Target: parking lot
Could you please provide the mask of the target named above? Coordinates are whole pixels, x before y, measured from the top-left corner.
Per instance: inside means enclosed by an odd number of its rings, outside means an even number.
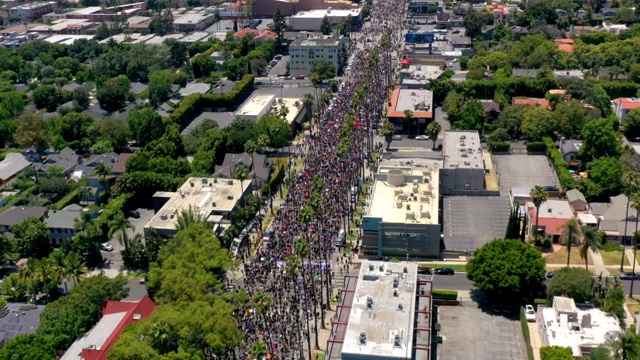
[[[488,242],[496,238],[504,238],[510,210],[509,198],[505,196],[453,196],[444,198],[444,242],[447,250],[460,250],[464,251],[477,249]]]
[[[137,234],[144,234],[144,227],[149,220],[153,217],[154,213],[153,209],[145,209],[141,208],[135,210],[140,213],[140,218],[134,218],[127,215],[127,220],[135,227],[127,230],[127,233],[129,240]],[[102,251],[103,256],[108,262],[109,260],[113,263],[118,263],[122,261],[122,258],[120,253],[123,249],[123,245],[121,245],[118,239],[118,234],[112,238],[110,242],[113,246],[114,250],[110,252]]]
[[[502,195],[508,195],[510,190],[514,188],[532,188],[537,185],[544,186],[552,186],[561,187],[553,169],[544,155],[510,154],[512,155],[497,155],[493,156],[495,168],[498,176],[500,187],[500,191]]]
[[[473,300],[463,298],[461,306],[439,306],[438,322],[441,326],[440,334],[443,338],[443,343],[438,348],[438,359],[491,360],[523,360],[527,358],[523,336],[517,313],[512,317],[507,317],[492,313],[490,309],[485,310]]]

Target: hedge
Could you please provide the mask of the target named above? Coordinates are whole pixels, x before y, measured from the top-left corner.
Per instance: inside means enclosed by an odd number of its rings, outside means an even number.
[[[0,207],[0,212],[2,212],[13,206],[28,196],[36,191],[37,187],[37,185],[33,185],[33,186],[22,191],[20,193],[15,196],[10,196],[7,198],[8,200],[6,204],[1,209]]]
[[[492,153],[508,153],[510,150],[510,143],[506,142],[490,142],[489,144],[489,148]]]
[[[537,308],[540,304],[541,305],[545,306],[549,304],[548,303],[547,299],[541,299],[536,298],[533,302],[537,310]]]
[[[546,144],[543,142],[530,142],[529,144],[528,142],[526,147],[528,152],[546,152]]]
[[[550,137],[546,137],[542,139],[546,146],[547,155],[553,164],[560,182],[562,189],[565,191],[575,188],[575,181],[573,177],[569,172],[568,168],[568,164],[563,158],[561,152],[557,149],[554,141]]]
[[[458,291],[452,290],[440,290],[437,289],[433,290],[432,295],[433,297],[438,299],[453,300],[457,300],[458,298]]]
[[[261,191],[263,196],[267,196],[270,194],[275,194],[279,185],[281,184],[286,174],[285,167],[286,161],[286,159],[284,163],[278,160],[279,165],[276,167],[276,171],[272,175],[269,183],[263,186]]]
[[[179,125],[183,128],[188,125],[186,122],[191,120],[194,115],[204,107],[230,107],[238,105],[251,90],[254,82],[254,75],[248,74],[243,76],[242,80],[236,83],[232,90],[226,94],[221,94],[217,93],[211,94],[193,94],[188,96],[180,102],[179,106],[171,113],[167,119],[168,122],[172,122]]]
[[[534,356],[533,349],[531,344],[529,326],[528,327],[528,322],[525,315],[524,307],[520,307],[520,321],[524,338],[526,344],[527,352],[527,356],[528,360],[534,360]]]

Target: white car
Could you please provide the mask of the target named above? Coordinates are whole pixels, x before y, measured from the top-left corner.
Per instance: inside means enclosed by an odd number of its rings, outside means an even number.
[[[394,140],[402,140],[402,136],[400,135],[393,135],[392,138]]]
[[[110,252],[114,250],[114,248],[112,244],[108,242],[106,242],[101,244],[101,249],[104,251]]]
[[[419,135],[415,137],[415,140],[429,140],[429,137],[425,135]]]
[[[534,308],[533,307],[532,305],[526,305],[525,308],[525,317],[528,323],[529,322],[534,322],[536,321]]]

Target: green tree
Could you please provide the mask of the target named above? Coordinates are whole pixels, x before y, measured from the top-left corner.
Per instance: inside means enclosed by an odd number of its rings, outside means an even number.
[[[567,139],[576,139],[581,137],[582,130],[588,121],[594,120],[599,117],[599,111],[585,108],[581,101],[575,100],[558,102],[553,113],[555,126],[554,129],[559,135]]]
[[[11,231],[14,235],[14,241],[15,249],[21,258],[28,258],[33,257],[39,259],[48,256],[51,250],[49,242],[49,231],[45,224],[41,220],[36,217],[29,217],[21,222],[12,226]]]
[[[524,117],[521,130],[523,134],[527,135],[537,140],[539,140],[553,132],[555,128],[554,125],[554,119],[552,113],[544,107],[533,107],[526,111]]]
[[[243,126],[241,131],[246,131],[247,138],[243,144],[246,144],[246,141],[251,140],[257,140],[256,133],[258,136],[263,135],[268,136],[269,140],[268,146],[277,149],[284,147],[288,143],[291,138],[291,127],[287,121],[278,116],[264,115],[254,125],[253,129]],[[236,134],[230,134],[230,138],[234,138]],[[238,152],[242,152],[242,147],[238,146],[240,148]]]
[[[560,226],[562,231],[561,238],[562,240],[567,247],[567,267],[569,267],[570,263],[571,250],[574,243],[579,243],[581,234],[580,220],[574,219],[568,220],[564,225]]]
[[[465,29],[466,36],[471,37],[469,38],[474,39],[480,36],[482,32],[482,28],[484,21],[482,15],[478,12],[470,8],[467,12],[465,16],[463,21],[463,25]]]
[[[112,221],[109,222],[109,230],[108,234],[109,238],[116,236],[118,237],[118,241],[124,246],[125,252],[128,247],[128,238],[127,229],[135,229],[134,225],[127,221],[123,212],[118,212],[114,217]]]
[[[128,146],[128,142],[132,135],[129,129],[127,122],[121,119],[113,117],[107,117],[97,122],[96,127],[98,135],[98,140],[107,141],[112,145],[114,149],[119,150],[126,148]]]
[[[640,109],[632,109],[627,115],[622,125],[622,129],[623,133],[628,139],[633,141],[640,136]]]
[[[244,188],[243,184],[244,180],[246,180],[248,176],[248,169],[244,166],[237,166],[233,172],[233,178],[240,181],[241,193],[243,193]]]
[[[580,249],[580,254],[581,258],[585,261],[585,268],[588,272],[588,255],[590,250],[596,253],[602,248],[602,244],[597,230],[598,229],[591,226],[587,226],[583,225],[581,231],[583,237],[583,241],[582,245]]]
[[[149,85],[148,92],[149,101],[152,107],[155,108],[162,104],[165,101],[171,97],[172,91],[172,74],[166,71],[159,70],[151,74],[150,79]]]
[[[163,36],[168,34],[172,32],[173,22],[173,16],[171,10],[167,8],[162,11],[159,11],[155,13],[152,20],[149,25],[149,28],[151,32],[159,36]]]
[[[498,298],[502,301],[518,301],[524,297],[528,297],[536,293],[545,277],[546,265],[539,250],[518,240],[508,240],[496,239],[486,244],[476,251],[474,257],[467,263],[467,277],[476,284],[477,288],[493,298]]]
[[[277,37],[277,44],[283,43],[283,35],[288,26],[286,23],[286,19],[284,15],[280,6],[276,6],[276,8],[273,17],[272,29],[276,33]]]
[[[571,347],[549,346],[542,346],[540,349],[540,360],[572,360],[574,359]]]
[[[51,128],[51,133],[58,139],[58,143],[52,142],[58,151],[67,146],[75,150],[86,149],[95,143],[97,135],[96,126],[96,122],[91,116],[73,112],[60,117],[53,118],[48,120],[48,124]]]
[[[482,131],[483,128],[484,114],[483,108],[479,101],[475,100],[471,100],[466,102],[462,111],[460,115],[460,120],[457,121],[451,124],[453,129],[471,130],[475,130]]]
[[[190,206],[188,207],[190,208],[181,210],[176,219],[176,228],[178,231],[185,230],[193,224],[200,223],[206,223],[205,218],[198,212]]]
[[[176,39],[170,38],[165,40],[164,40],[163,44],[169,48],[170,56],[170,60],[173,67],[178,68],[184,64],[187,59],[188,52],[187,46],[185,43],[177,41]]]
[[[622,181],[623,175],[625,172],[625,168],[621,161],[616,158],[606,157],[595,159],[591,164],[589,170],[589,180],[593,182],[597,187],[598,189],[602,189],[602,193],[596,195],[603,197],[607,197],[614,196],[620,193],[623,186]]]
[[[73,97],[74,111],[81,112],[87,109],[90,105],[90,101],[89,92],[83,87],[79,87],[74,90]]]
[[[436,142],[440,133],[442,129],[440,125],[437,121],[434,120],[426,126],[425,133],[432,141],[433,145],[432,149],[435,150],[436,148]]]
[[[442,110],[446,112],[447,114],[448,121],[452,124],[461,120],[461,115],[464,108],[464,97],[455,91],[452,91],[447,94],[443,104]]]
[[[97,142],[92,146],[91,146],[90,150],[92,154],[103,154],[114,151],[114,149],[109,140],[100,140]]]
[[[418,129],[418,121],[411,110],[408,109],[404,111],[404,117],[403,122],[407,128],[407,130],[412,132],[411,130],[414,128]]]
[[[272,304],[272,300],[271,296],[263,291],[260,290],[253,294],[252,301],[252,305],[261,316],[263,320],[264,327],[268,335],[270,331],[269,322],[267,318],[267,312],[269,311]],[[271,342],[271,338],[269,335],[267,338],[270,344]]]
[[[331,34],[332,30],[332,27],[327,15],[325,15],[320,25],[320,27],[318,30],[319,33],[320,31],[323,35],[327,35]]]
[[[60,103],[61,95],[56,87],[52,85],[43,85],[45,86],[40,86],[35,89],[32,96],[34,103],[38,109],[45,109],[49,112],[55,112]]]
[[[124,107],[128,101],[132,98],[130,80],[125,76],[121,75],[116,78],[112,78],[99,87],[96,95],[101,107],[106,110],[111,111],[115,111]]]
[[[18,125],[14,137],[15,142],[22,148],[27,148],[33,146],[38,150],[48,149],[49,145],[49,135],[47,131],[45,122],[41,114],[28,112],[21,115],[18,121]]]
[[[547,295],[548,299],[552,299],[555,296],[564,296],[569,297],[580,303],[588,302],[593,300],[595,281],[592,276],[591,273],[584,269],[572,267],[568,267],[556,270],[553,277],[549,282],[547,286]]]
[[[257,359],[259,359],[263,357],[268,354],[268,351],[267,346],[264,342],[260,341],[259,341],[252,343],[250,348],[249,350],[249,354],[252,358]]]
[[[0,350],[0,360],[29,360],[33,359],[50,360],[56,359],[57,355],[56,350],[53,343],[49,337],[35,334],[20,334],[15,338],[7,342]]]
[[[336,70],[335,65],[327,60],[317,60],[319,61],[314,61],[310,71],[309,79],[314,83],[322,83],[326,80],[333,78],[336,74]]]
[[[384,122],[382,126],[379,130],[380,135],[384,137],[385,141],[387,144],[386,150],[389,150],[390,145],[393,139],[393,137],[396,132],[396,128],[394,124],[390,121],[388,120]]]
[[[146,107],[142,109],[133,111],[128,115],[127,120],[128,125],[134,139],[135,139],[139,146],[143,147],[152,141],[161,138],[166,130],[165,125],[161,117],[153,111],[153,109]]]
[[[610,346],[614,353],[615,359],[626,360],[632,360],[640,358],[640,337],[634,332],[634,328],[632,327],[624,331],[619,332],[615,340],[612,341]]]
[[[619,157],[621,153],[621,146],[616,132],[614,129],[612,121],[608,119],[600,119],[587,123],[582,132],[583,144],[579,151],[579,156],[586,161],[590,161],[602,157]]]

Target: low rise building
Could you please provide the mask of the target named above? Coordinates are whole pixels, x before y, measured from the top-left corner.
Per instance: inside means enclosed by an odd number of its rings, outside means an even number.
[[[39,206],[14,206],[0,213],[0,232],[5,232],[10,231],[12,226],[22,222],[30,217],[35,217],[41,219],[45,217],[47,213],[47,208]]]
[[[219,224],[231,224],[233,211],[238,208],[241,199],[246,195],[251,193],[251,180],[242,181],[231,179],[203,178],[190,178],[175,192],[161,192],[154,195],[154,200],[164,203],[144,228],[145,234],[152,229],[161,236],[173,236],[177,231],[177,215],[184,211],[193,211],[212,225],[214,231]]]
[[[248,172],[247,180],[252,182],[254,189],[259,189],[270,180],[271,169],[269,163],[265,155],[259,154],[250,154],[246,153],[238,154],[227,153],[224,158],[222,165],[216,166],[216,170],[214,175],[223,179],[233,179],[235,170],[240,166],[244,166]]]
[[[559,148],[564,160],[571,163],[578,161],[579,152],[583,144],[581,140],[564,139],[560,141]]]
[[[13,17],[19,17],[25,21],[35,21],[39,19],[44,15],[53,12],[57,9],[58,5],[57,1],[49,1],[47,2],[34,2],[14,7],[9,10],[9,15]]]
[[[574,40],[572,39],[568,39],[563,38],[559,39],[555,39],[554,42],[558,47],[558,50],[570,53],[574,53]]]
[[[603,29],[611,33],[613,33],[618,35],[627,30],[629,30],[628,29],[627,25],[623,24],[615,24],[603,22]]]
[[[288,18],[288,24],[292,27],[294,31],[300,31],[304,30],[311,31],[316,31],[320,29],[325,15],[332,26],[342,23],[347,18],[351,15],[351,25],[356,26],[362,22],[362,9],[360,8],[342,10],[334,9],[318,10],[302,11]]]
[[[207,83],[199,82],[194,82],[187,84],[186,87],[182,88],[178,91],[179,95],[183,98],[193,94],[203,94],[207,93],[211,89],[211,85]]]
[[[424,133],[424,129],[427,123],[433,120],[433,91],[422,89],[413,89],[395,88],[391,97],[391,104],[387,111],[387,119],[395,124],[398,131],[406,133],[409,130],[416,131],[415,135]],[[409,125],[404,123],[407,110],[411,112],[413,116],[417,119],[418,125],[418,129]]]
[[[512,77],[517,78],[525,78],[534,79],[536,78],[539,71],[538,69],[513,69],[512,72]]]
[[[630,111],[636,109],[640,109],[640,98],[634,97],[629,98],[625,98],[621,97],[622,98],[617,98],[612,101],[613,110],[616,115],[621,123],[625,120]]]
[[[345,44],[342,39],[335,39],[330,36],[324,36],[320,38],[311,38],[307,39],[301,38],[295,38],[289,47],[290,57],[290,72],[291,76],[305,75],[306,77],[310,74],[314,61],[323,60],[331,62],[334,66],[337,74],[343,63],[346,55]]]
[[[529,227],[528,232],[531,237],[535,234],[550,238],[555,242],[558,241],[563,232],[565,226],[568,221],[574,219],[574,212],[570,204],[567,200],[560,200],[548,199],[540,205],[538,210],[532,202],[527,202],[527,214]],[[537,223],[537,231],[536,228],[536,221]]]
[[[3,185],[14,178],[19,174],[25,169],[32,165],[22,153],[7,153],[4,159],[0,163],[0,185]]]
[[[438,257],[440,253],[439,196],[439,171],[437,167],[422,167],[418,165],[407,164],[403,166],[381,166],[374,176],[371,199],[368,206],[364,212],[362,223],[363,234],[362,239],[362,249],[364,254],[378,257],[385,256],[401,258],[408,257],[415,258]]]
[[[129,3],[105,8],[98,6],[77,9],[66,13],[65,17],[68,19],[85,19],[97,22],[114,21],[119,16],[124,16],[129,18],[141,11],[146,10],[146,2],[138,2],[136,3]]]
[[[235,114],[235,118],[245,118],[254,121],[258,121],[262,116],[266,114],[273,109],[277,109],[277,105],[276,96],[271,94],[254,94]]]
[[[531,106],[538,106],[546,108],[550,110],[552,109],[548,100],[540,98],[523,98],[519,97],[517,98],[513,98],[512,100],[512,104],[514,105]]]
[[[45,160],[41,163],[34,163],[33,167],[39,176],[44,176],[48,174],[50,168],[55,167],[60,168],[63,176],[68,177],[72,174],[76,166],[81,163],[82,156],[76,154],[74,150],[68,147],[63,149],[58,153],[49,154]]]
[[[35,334],[40,324],[40,316],[46,305],[35,305],[20,303],[14,303],[8,302],[3,309],[0,309],[0,328],[4,329],[0,333],[0,347],[3,347],[5,344],[19,335]]]
[[[424,89],[430,80],[435,80],[440,78],[444,72],[440,66],[416,65],[406,64],[400,72],[400,84],[404,87],[414,89]]]
[[[484,153],[480,141],[479,132],[464,130],[458,131],[450,130],[444,132],[443,150],[442,155],[444,159],[444,164],[440,176],[441,192],[445,195],[461,195],[477,193],[485,190],[485,176],[486,170]]]
[[[584,79],[584,72],[580,70],[554,70],[553,73],[554,77],[561,79],[573,79],[571,78],[580,79]]]
[[[55,20],[48,24],[37,26],[30,29],[31,32],[35,32],[45,34],[86,34],[90,30],[95,28],[98,24],[85,19],[62,19],[60,20]]]
[[[89,209],[85,209],[81,206],[76,204],[72,204],[60,210],[51,210],[47,215],[44,222],[50,232],[50,240],[52,245],[57,246],[61,245],[65,239],[73,237],[77,233],[76,224],[77,220],[80,220],[84,211],[89,212]],[[96,216],[97,216],[98,212],[90,212]]]
[[[580,308],[576,306],[574,300],[570,298],[555,296],[551,307],[539,306],[536,319],[542,346],[570,347],[574,358],[587,358],[591,350],[615,340],[622,331],[618,320],[614,317],[597,308],[590,307]]]
[[[622,194],[617,196],[611,197],[609,203],[590,203],[591,212],[599,219],[598,230],[606,234],[607,241],[614,241],[630,245],[633,237],[634,230],[640,222],[640,220],[636,215],[635,211],[628,211],[628,197]]]
[[[92,330],[74,342],[61,358],[61,360],[100,360],[107,359],[107,355],[111,347],[116,342],[123,331],[128,325],[136,323],[143,319],[148,318],[155,309],[155,305],[148,295],[144,295],[142,299],[137,302],[111,301],[107,301],[102,310],[102,317]]]
[[[215,16],[212,14],[191,14],[187,14],[174,18],[173,27],[174,32],[186,32],[201,31],[205,29],[212,24],[215,20]]]
[[[588,210],[588,203],[585,197],[579,190],[575,189],[570,189],[565,194],[568,200],[574,211],[578,211],[583,212]]]

